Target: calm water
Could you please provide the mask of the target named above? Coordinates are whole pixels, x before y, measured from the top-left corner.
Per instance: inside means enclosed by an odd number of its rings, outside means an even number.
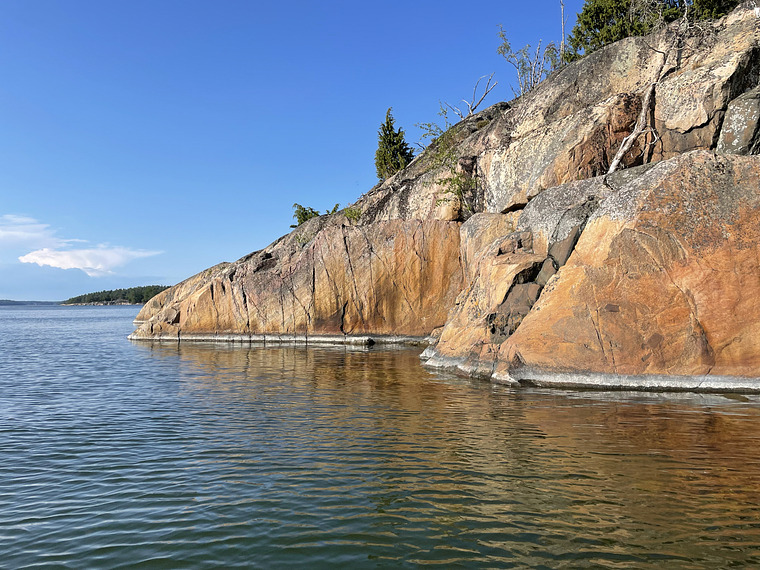
[[[419,365],[416,351],[145,345],[126,341],[136,307],[17,307],[0,309],[0,567],[142,568],[396,566],[578,568],[706,568],[760,565],[760,400],[754,397],[636,394],[515,390],[425,372]]]

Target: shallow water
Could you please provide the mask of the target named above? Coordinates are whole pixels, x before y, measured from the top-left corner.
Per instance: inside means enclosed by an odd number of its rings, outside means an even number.
[[[135,307],[0,307],[0,567],[169,568],[310,566],[391,567],[416,565],[555,568],[610,567],[718,568],[760,565],[760,398],[753,396],[571,392],[508,388],[431,373],[420,368],[416,350],[365,350],[138,344],[127,342]]]

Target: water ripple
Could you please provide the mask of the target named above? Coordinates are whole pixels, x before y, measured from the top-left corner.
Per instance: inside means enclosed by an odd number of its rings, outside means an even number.
[[[35,568],[202,568],[310,566],[393,567],[418,565],[521,568],[634,567],[705,568],[760,565],[760,416],[757,399],[699,395],[614,394],[510,389],[425,372],[413,351],[142,345],[127,343],[134,308],[31,308],[0,309],[0,565]]]

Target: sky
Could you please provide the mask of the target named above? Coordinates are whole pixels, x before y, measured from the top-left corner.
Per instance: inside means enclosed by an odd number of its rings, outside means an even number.
[[[378,129],[389,106],[411,145],[421,140],[417,123],[437,121],[440,100],[454,104],[471,96],[477,78],[493,73],[498,84],[480,108],[511,98],[517,83],[514,71],[497,52],[500,23],[514,48],[561,40],[560,0],[453,2],[446,0],[387,0],[382,2],[213,0],[1,0],[0,13],[0,299],[55,301],[94,291],[151,284],[171,285],[222,261],[232,261],[261,248],[291,230],[294,202],[320,210],[351,204],[377,182],[374,163]],[[583,0],[565,0],[566,32],[570,31]]]

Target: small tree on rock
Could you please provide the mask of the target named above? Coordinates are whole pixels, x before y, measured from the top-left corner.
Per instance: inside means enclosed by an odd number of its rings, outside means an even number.
[[[519,85],[519,92],[513,89],[515,96],[521,96],[527,94],[547,77],[559,64],[559,50],[553,42],[549,42],[544,48],[540,40],[534,52],[529,44],[516,51],[512,47],[501,24],[499,30],[499,37],[502,41],[501,45],[497,48],[497,52],[504,57],[507,62],[515,68]]]
[[[406,142],[404,138],[404,133],[403,129],[396,130],[394,124],[394,119],[391,112],[392,110],[390,107],[387,111],[385,120],[378,132],[378,148],[375,155],[375,164],[378,178],[381,182],[402,169],[411,162],[414,156],[412,150]]]
[[[311,207],[306,207],[296,203],[293,204],[294,213],[293,217],[297,220],[297,224],[291,225],[290,228],[295,228],[311,219],[323,215],[319,212]],[[335,214],[338,210],[340,205],[336,203],[333,208],[325,211],[324,215],[330,215]]]
[[[297,222],[295,225],[291,225],[290,227],[293,228],[297,227],[309,220],[320,215],[319,211],[317,211],[310,207],[305,207],[297,203],[293,203],[294,213],[293,217],[295,218]]]

